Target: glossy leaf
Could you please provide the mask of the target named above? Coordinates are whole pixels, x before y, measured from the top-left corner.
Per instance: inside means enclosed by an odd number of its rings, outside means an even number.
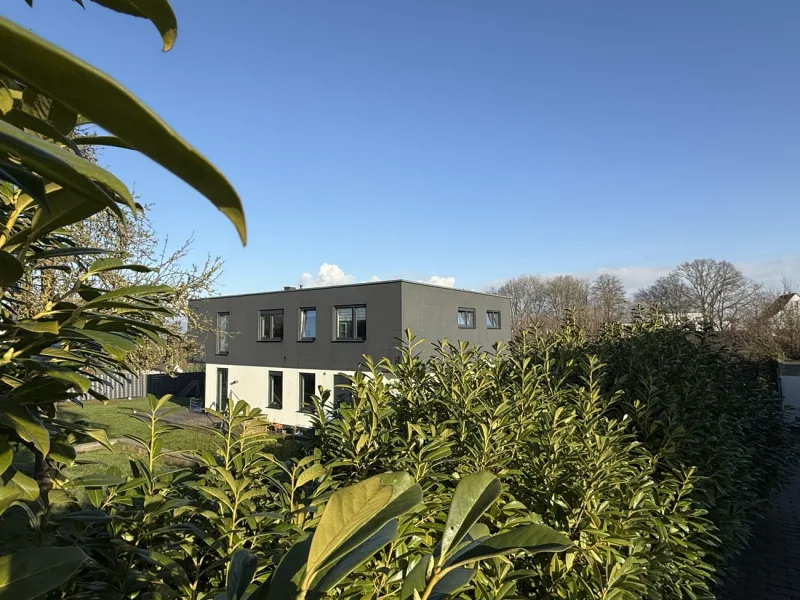
[[[232,186],[219,171],[140,101],[118,83],[93,67],[0,16],[0,47],[14,48],[14,52],[0,54],[0,68],[48,94],[148,156],[188,183],[207,198],[233,222],[244,244],[246,240],[246,227],[241,201]]]
[[[116,258],[106,258],[102,259],[99,259],[90,265],[87,271],[88,275],[114,270],[129,270],[142,273],[146,273],[151,271],[151,269],[143,265],[131,264],[126,264],[122,259]]]
[[[23,192],[29,196],[41,206],[48,210],[50,209],[44,182],[41,177],[20,166],[0,161],[0,180],[8,181],[19,188]]]
[[[505,555],[523,550],[528,554],[534,554],[542,552],[559,552],[567,550],[572,546],[572,542],[566,536],[544,525],[533,524],[531,525],[519,526],[507,532],[477,541],[456,553],[451,557],[447,564],[460,564]]]
[[[20,550],[8,555],[0,557],[0,599],[17,600],[32,600],[57,587],[70,579],[86,560],[86,556],[79,547],[36,547]]]
[[[227,600],[238,600],[244,597],[246,590],[256,572],[258,565],[258,561],[257,557],[246,550],[239,550],[233,554],[228,570],[227,585]]]
[[[247,600],[282,600],[295,597],[299,589],[301,580],[304,574],[312,540],[310,536],[301,539],[293,545],[291,549],[284,555],[277,568],[268,582],[259,586]]]
[[[4,421],[12,427],[20,438],[31,443],[46,457],[49,452],[50,442],[49,433],[42,423],[23,406],[9,402],[5,402],[0,416],[0,420]]]
[[[414,600],[414,592],[421,593],[427,586],[428,575],[427,575],[433,559],[433,555],[425,554],[408,573],[403,581],[403,585],[400,592],[399,600]]]
[[[76,487],[96,487],[115,486],[125,483],[125,479],[119,476],[105,473],[92,473],[71,479],[70,483]]]
[[[6,471],[11,464],[13,459],[13,452],[8,440],[6,437],[0,437],[0,475],[6,472]]]
[[[454,592],[469,584],[469,583],[476,573],[476,569],[460,567],[449,572],[436,583],[427,599],[432,600],[440,600],[454,596]]]
[[[0,250],[0,287],[8,287],[15,284],[23,275],[23,267],[17,258],[7,252]]]
[[[168,52],[174,44],[177,36],[177,19],[168,1],[164,0],[91,0],[95,3],[118,12],[150,20],[155,25],[162,37],[163,43],[163,51]]]
[[[453,495],[444,531],[442,535],[439,563],[446,557],[451,547],[459,543],[488,508],[492,505],[502,492],[502,486],[498,478],[489,472],[480,472],[464,476],[458,484]]]

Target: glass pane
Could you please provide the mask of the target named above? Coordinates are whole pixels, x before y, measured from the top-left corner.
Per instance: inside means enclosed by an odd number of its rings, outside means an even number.
[[[355,309],[356,317],[356,337],[359,339],[366,339],[366,307],[359,307]]]
[[[474,312],[470,311],[466,311],[466,319],[467,327],[473,328],[475,324],[474,321]]]
[[[337,311],[337,337],[340,338],[353,339],[353,312],[352,308],[339,308]]]
[[[466,322],[465,311],[460,311],[459,309],[458,314],[458,324],[461,328],[466,326]]]
[[[487,311],[486,326],[489,328],[500,328],[500,313],[496,311]]]
[[[301,374],[301,410],[308,412],[308,411],[313,410],[313,398],[315,394],[315,376],[312,374]]]
[[[283,380],[283,375],[279,373],[270,373],[270,394],[269,405],[271,408],[280,409],[282,408]]]
[[[302,328],[301,337],[305,339],[312,339],[316,337],[316,309],[309,309],[302,312]]]
[[[228,351],[228,325],[229,315],[226,313],[220,313],[217,317],[217,330],[218,328],[217,336],[218,352],[223,353]]]
[[[283,339],[283,313],[280,314],[275,314],[271,316],[272,324],[272,339]]]
[[[260,317],[260,339],[269,339],[269,316],[261,312]]]
[[[333,408],[338,409],[341,404],[344,403],[352,404],[352,391],[346,387],[352,385],[351,380],[347,377],[340,375],[334,375],[334,384],[333,397],[334,399]]]

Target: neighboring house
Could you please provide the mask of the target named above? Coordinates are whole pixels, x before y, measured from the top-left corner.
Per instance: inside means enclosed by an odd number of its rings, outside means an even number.
[[[800,309],[800,295],[792,292],[778,296],[765,310],[763,316],[769,319],[774,319],[790,315],[795,317]]]
[[[335,404],[347,393],[337,387],[348,383],[340,374],[353,374],[362,362],[362,355],[396,360],[399,356],[398,346],[406,328],[428,341],[418,349],[429,354],[434,342],[445,338],[452,342],[465,341],[485,347],[510,338],[510,300],[506,297],[399,280],[380,282],[304,289],[286,288],[282,291],[217,297],[192,301],[192,306],[216,323],[217,334],[205,334],[206,389],[205,406],[224,410],[228,398],[246,400],[251,406],[260,407],[273,422],[291,426],[307,427],[312,423],[309,415],[318,386],[332,390]]]

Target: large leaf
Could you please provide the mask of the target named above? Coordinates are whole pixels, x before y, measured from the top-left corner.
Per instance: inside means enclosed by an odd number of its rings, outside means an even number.
[[[70,481],[71,485],[78,487],[99,487],[120,485],[125,483],[125,479],[117,475],[106,473],[91,473],[86,475],[75,478]]]
[[[87,271],[87,275],[90,275],[112,270],[130,270],[143,273],[150,272],[150,268],[143,265],[133,264],[126,264],[122,259],[116,258],[106,258],[102,259],[99,259],[92,263]]]
[[[332,495],[324,511],[313,537],[308,559],[307,568],[309,572],[315,572],[336,560],[365,541],[376,532],[388,521],[407,512],[422,500],[421,489],[407,473],[385,473],[339,490]]]
[[[76,144],[57,129],[54,125],[47,121],[35,117],[21,110],[15,109],[6,114],[2,119],[18,127],[28,129],[45,136],[64,145],[69,147],[75,154],[80,154],[80,150]]]
[[[170,293],[174,291],[170,286],[162,285],[138,285],[115,289],[102,294],[90,301],[86,303],[86,307],[91,307],[101,302],[115,298],[129,296],[149,296]]]
[[[311,591],[322,594],[327,593],[349,574],[397,537],[398,529],[397,519],[392,519],[364,542],[346,554],[336,563],[327,570],[317,583],[312,584]]]
[[[229,182],[215,167],[132,94],[108,76],[54,45],[49,43],[5,18],[0,17],[0,48],[14,48],[14,52],[3,52],[0,56],[0,68],[61,102],[154,160],[188,183],[205,196],[233,222],[244,244],[246,240],[246,227],[241,201]]]
[[[87,558],[81,549],[76,547],[39,547],[25,549],[0,557],[0,599],[17,600],[32,600],[67,581],[77,571]]]
[[[177,19],[168,1],[164,0],[91,0],[98,4],[121,13],[148,19],[155,25],[162,37],[164,52],[169,51],[174,44],[177,34]]]
[[[477,571],[474,569],[461,567],[449,572],[440,580],[435,584],[428,598],[430,600],[441,600],[445,598],[450,598],[454,596],[454,592],[468,584]]]
[[[448,560],[448,564],[463,564],[475,561],[509,554],[518,551],[524,551],[529,554],[535,554],[541,552],[558,552],[566,550],[572,546],[572,542],[567,537],[544,525],[533,524],[517,527],[507,532],[474,542],[456,553]]]
[[[261,586],[249,596],[247,600],[284,600],[288,598],[294,598],[297,594],[303,574],[312,541],[312,537],[306,537],[295,543],[292,547],[284,556],[269,581]]]
[[[13,451],[6,437],[0,437],[0,476],[6,471],[13,461]]]
[[[502,491],[502,485],[497,477],[488,472],[480,472],[467,475],[458,483],[452,499],[445,528],[442,537],[439,564],[443,561],[452,546],[456,546],[464,537],[478,520],[500,495]]]
[[[122,217],[122,213],[114,200],[105,190],[111,190],[134,211],[135,205],[129,190],[117,177],[93,163],[55,145],[39,139],[5,122],[0,119],[0,148],[20,157],[25,166],[65,188],[72,189],[93,200],[102,203]],[[2,30],[2,17],[0,17],[0,33]]]
[[[7,252],[0,250],[0,287],[8,287],[15,284],[23,275],[23,266],[16,258]]]
[[[228,572],[227,583],[227,600],[238,600],[244,597],[247,588],[255,574],[258,564],[257,557],[246,550],[237,550],[231,559]]]
[[[399,598],[402,600],[409,600],[414,598],[414,591],[421,593],[425,588],[427,584],[427,573],[433,558],[431,554],[425,554],[408,573],[404,579]]]
[[[73,142],[78,146],[85,145],[100,145],[116,147],[125,149],[134,150],[134,148],[115,136],[108,136],[90,135],[88,136],[82,136],[73,138]]]
[[[50,445],[49,433],[38,418],[31,414],[27,408],[18,404],[10,402],[5,402],[0,409],[0,420],[4,421],[11,426],[22,440],[32,443],[45,457],[48,454]]]
[[[28,195],[39,204],[49,210],[49,205],[44,182],[41,177],[18,165],[11,164],[0,160],[0,179],[8,181],[21,189],[24,193]]]

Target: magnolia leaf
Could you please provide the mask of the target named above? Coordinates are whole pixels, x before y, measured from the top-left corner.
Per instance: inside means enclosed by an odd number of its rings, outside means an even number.
[[[0,250],[0,287],[9,287],[15,284],[23,275],[23,267],[19,260],[7,252]]]
[[[32,600],[67,581],[81,566],[87,558],[81,549],[76,547],[36,547],[25,549],[0,557],[0,598],[18,600]]]
[[[324,594],[331,590],[349,574],[369,559],[382,548],[388,544],[397,537],[398,529],[397,519],[392,519],[374,534],[361,544],[346,554],[328,569],[324,573],[317,583],[312,583],[311,590],[320,594]]]
[[[467,475],[460,480],[454,492],[441,542],[441,547],[438,561],[440,565],[452,547],[458,544],[502,492],[502,485],[497,477],[488,472],[480,472]]]
[[[59,131],[54,125],[47,121],[35,117],[21,110],[15,109],[6,114],[2,119],[20,128],[28,129],[51,139],[68,147],[74,152],[79,155],[81,154],[79,147],[71,140]]]
[[[143,153],[185,181],[206,197],[233,222],[244,244],[246,240],[246,227],[241,201],[230,183],[215,167],[126,89],[103,73],[63,50],[4,18],[0,17],[0,48],[14,48],[14,52],[5,52],[0,55],[0,68],[57,100]]]
[[[57,334],[59,331],[59,326],[58,322],[54,321],[25,320],[14,324],[12,327],[19,329],[36,333],[50,333]]]
[[[162,37],[163,43],[163,51],[168,52],[174,44],[177,36],[177,19],[168,1],[164,0],[91,0],[95,3],[118,12],[150,20],[155,25]]]
[[[164,285],[138,285],[120,288],[101,294],[94,299],[87,302],[86,306],[91,307],[98,303],[115,298],[127,296],[147,296],[171,293],[174,291],[172,287]]]
[[[227,600],[238,600],[244,597],[247,588],[255,574],[258,564],[257,557],[246,550],[239,550],[234,553],[229,566],[227,581]]]
[[[407,512],[422,500],[421,488],[409,474],[396,472],[379,475],[339,490],[333,494],[327,504],[313,537],[307,565],[308,572],[315,572],[333,562],[365,541],[376,532],[388,521]]]
[[[449,572],[435,584],[429,596],[429,600],[441,600],[445,598],[453,597],[453,593],[468,584],[476,573],[475,569],[462,567]]]

